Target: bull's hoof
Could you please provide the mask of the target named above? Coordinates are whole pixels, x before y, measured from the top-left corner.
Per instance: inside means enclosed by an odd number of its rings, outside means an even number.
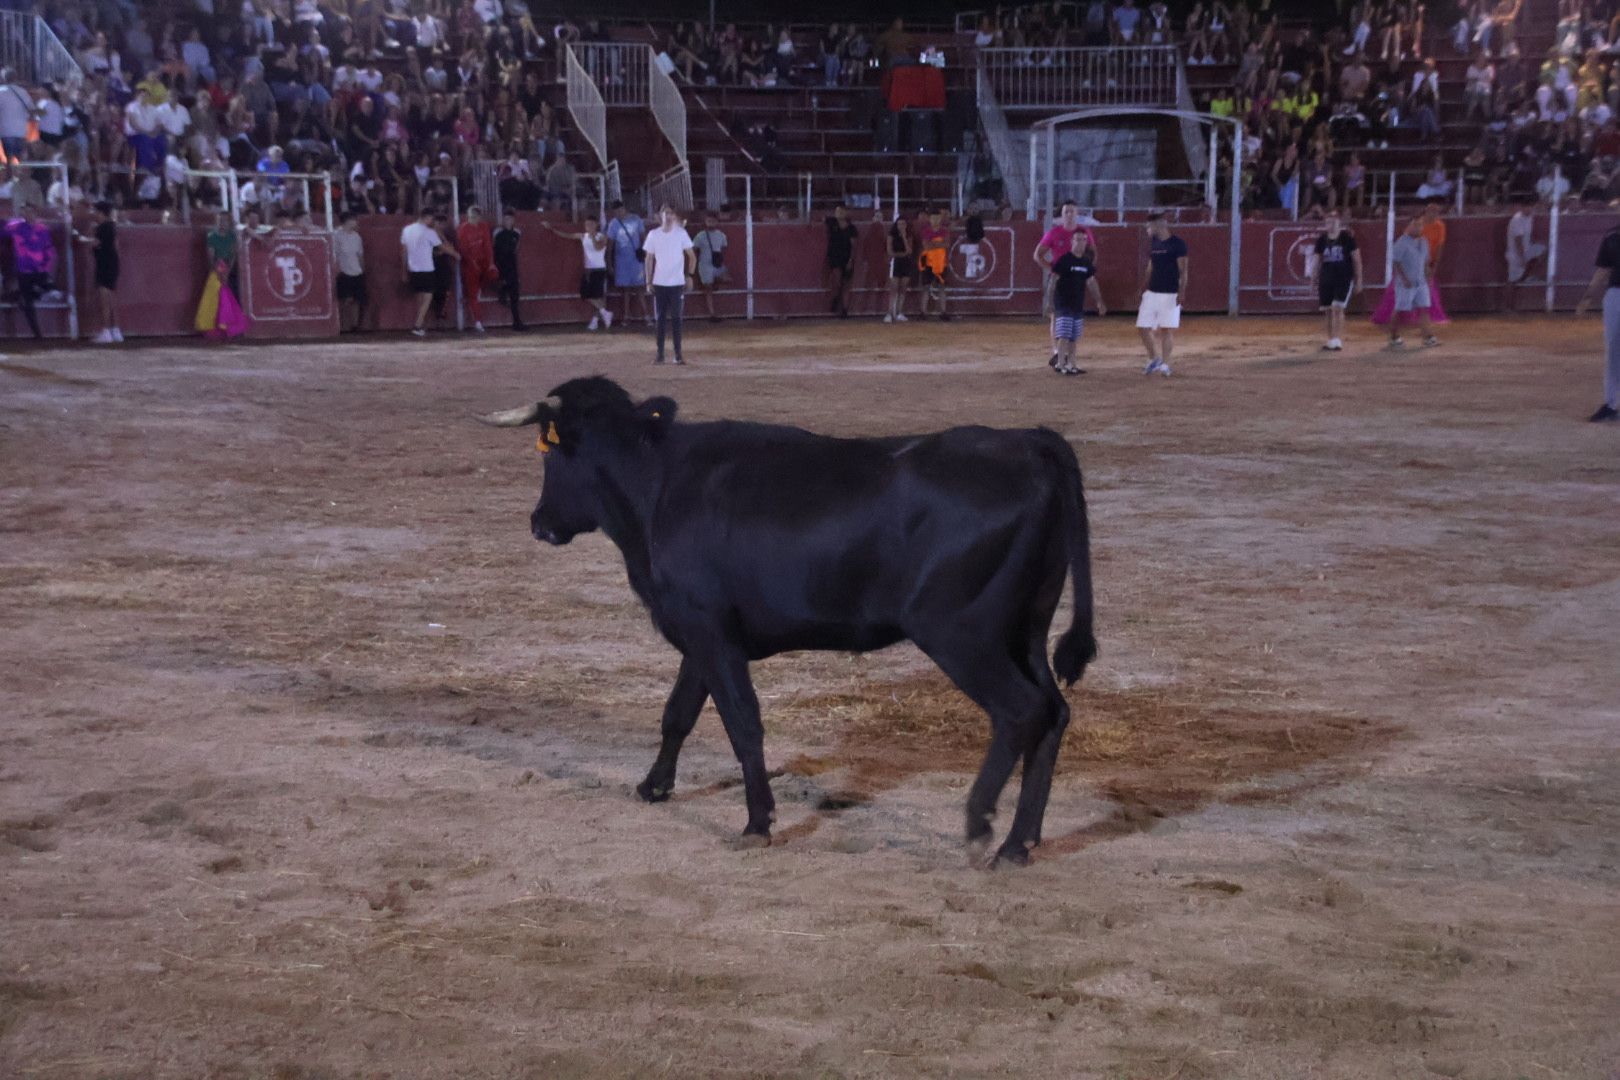
[[[968,864],[971,869],[988,869],[993,863],[993,859],[990,853],[990,847],[992,839],[992,833],[987,829],[984,833],[976,837],[970,837],[966,842],[966,852]]]
[[[771,838],[768,832],[745,831],[741,834],[727,841],[727,846],[736,851],[754,850],[770,846]]]
[[[1024,844],[1015,844],[1009,841],[1004,843],[997,851],[994,857],[989,864],[992,869],[1006,866],[1021,867],[1029,865],[1031,858],[1029,849]]]
[[[672,783],[658,783],[649,778],[638,784],[635,790],[639,798],[648,803],[657,803],[666,801],[670,798],[672,791]]]

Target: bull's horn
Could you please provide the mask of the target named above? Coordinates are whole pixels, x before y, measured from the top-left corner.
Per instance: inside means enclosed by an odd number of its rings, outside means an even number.
[[[498,427],[517,427],[539,422],[543,405],[537,404],[486,414],[479,414],[475,418],[486,425]]]

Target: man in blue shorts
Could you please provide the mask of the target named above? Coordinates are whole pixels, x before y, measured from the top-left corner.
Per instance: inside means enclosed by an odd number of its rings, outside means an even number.
[[[642,319],[647,322],[648,317],[643,259],[643,246],[647,232],[645,224],[639,216],[627,211],[622,201],[614,201],[611,207],[612,218],[604,231],[609,244],[613,282],[624,297],[623,320],[628,323],[632,297],[640,308]]]
[[[1053,287],[1053,342],[1057,360],[1052,368],[1061,375],[1077,375],[1085,373],[1075,362],[1076,343],[1083,332],[1084,309],[1088,296],[1094,303],[1100,317],[1108,314],[1095,275],[1095,267],[1088,236],[1084,231],[1076,230],[1071,237],[1069,251],[1059,256],[1052,265]]]

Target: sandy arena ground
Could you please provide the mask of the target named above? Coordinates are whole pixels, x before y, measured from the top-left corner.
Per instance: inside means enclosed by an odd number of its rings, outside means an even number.
[[[1128,321],[1093,324],[1085,379],[1052,377],[1034,320],[897,326],[832,322],[693,329],[687,370],[652,369],[646,335],[576,333],[267,347],[9,351],[0,379],[0,1077],[928,1077],[1609,1079],[1620,1066],[1620,704],[1620,428],[1586,424],[1599,383],[1595,320],[1474,320],[1448,329],[1442,350],[1390,356],[1364,326],[1345,355],[1319,354],[1314,320],[1193,320],[1173,380],[1146,380]],[[988,725],[915,650],[788,656],[756,666],[781,819],[772,849],[737,853],[724,843],[745,821],[737,769],[711,709],[687,747],[675,801],[653,808],[634,801],[677,661],[630,595],[616,550],[599,535],[544,549],[526,531],[542,468],[529,435],[477,427],[469,412],[530,402],[567,377],[598,371],[679,400],[685,415],[783,421],[838,434],[911,432],[960,423],[1055,426],[1078,445],[1090,491],[1102,657],[1079,688],[1039,860],[1024,872],[969,871],[960,844],[963,798]]]

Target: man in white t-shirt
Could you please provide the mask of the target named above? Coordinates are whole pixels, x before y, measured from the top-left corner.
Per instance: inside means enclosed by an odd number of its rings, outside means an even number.
[[[667,325],[672,329],[674,364],[684,364],[681,338],[682,314],[686,284],[695,267],[696,259],[693,241],[678,222],[675,210],[667,203],[660,208],[660,226],[650,231],[643,244],[646,272],[647,289],[654,297],[657,325],[657,344],[656,365],[665,363],[664,343]]]
[[[417,311],[412,334],[418,337],[425,337],[425,320],[438,286],[434,263],[434,254],[441,251],[453,258],[459,259],[459,253],[447,245],[433,225],[434,211],[425,207],[414,222],[403,229],[401,235],[404,281],[417,297]]]
[[[1515,312],[1518,287],[1526,281],[1532,267],[1539,262],[1548,249],[1543,245],[1532,242],[1534,197],[1527,194],[1519,197],[1517,206],[1507,228],[1506,260],[1507,264],[1507,294],[1505,308],[1508,313]]]
[[[168,148],[179,152],[183,138],[191,123],[191,117],[189,111],[178,103],[175,97],[171,96],[167,101],[155,107],[154,114],[159,127],[168,137]]]

